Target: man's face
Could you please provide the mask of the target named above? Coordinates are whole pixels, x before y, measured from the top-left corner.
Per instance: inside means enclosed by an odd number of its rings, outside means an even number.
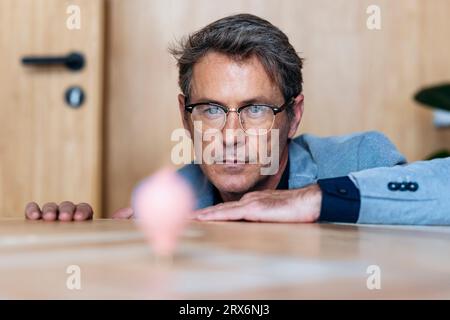
[[[215,102],[230,108],[235,108],[252,103],[262,103],[279,106],[285,103],[283,96],[278,86],[271,81],[263,66],[255,56],[242,61],[237,61],[223,54],[210,52],[194,65],[189,103],[206,102]],[[290,120],[286,111],[276,114],[273,125],[272,130],[278,130],[278,141],[271,142],[271,132],[255,139],[243,134],[237,112],[229,112],[227,120],[221,132],[222,142],[218,145],[202,139],[202,150],[211,150],[211,145],[215,148],[222,148],[221,152],[224,156],[224,163],[200,164],[202,170],[207,177],[220,191],[230,193],[245,193],[269,177],[261,173],[261,168],[265,164],[257,163],[248,163],[248,157],[246,157],[247,163],[234,163],[237,157],[238,152],[243,152],[247,155],[260,154],[261,142],[265,142],[267,150],[263,154],[270,155],[272,151],[272,143],[278,144],[278,153],[282,153],[287,144],[287,140],[295,134],[301,115],[303,97],[299,96],[296,100],[294,107],[294,117]],[[184,111],[184,96],[180,95],[179,102],[185,128],[189,130],[191,137],[194,137],[194,127],[189,113]],[[226,134],[228,128],[228,132],[236,132],[235,136]]]

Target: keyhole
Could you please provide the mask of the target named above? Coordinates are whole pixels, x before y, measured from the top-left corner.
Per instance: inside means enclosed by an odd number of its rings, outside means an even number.
[[[84,92],[82,88],[75,86],[76,87],[71,87],[66,90],[65,97],[66,103],[72,108],[80,108],[84,102],[85,98]]]

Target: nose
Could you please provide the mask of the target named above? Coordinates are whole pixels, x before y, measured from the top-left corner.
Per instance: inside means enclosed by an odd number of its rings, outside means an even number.
[[[241,127],[240,123],[239,114],[234,110],[229,110],[227,117],[226,122],[222,131],[223,139],[224,146],[227,147],[234,146],[242,142],[243,138],[238,138],[246,135],[245,134]]]

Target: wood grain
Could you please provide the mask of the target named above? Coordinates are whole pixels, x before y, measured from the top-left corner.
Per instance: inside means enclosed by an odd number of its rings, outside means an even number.
[[[317,224],[281,224],[232,222],[192,223],[181,239],[175,258],[171,264],[154,261],[151,249],[145,242],[133,221],[98,220],[82,223],[48,223],[42,221],[2,220],[0,224],[0,297],[4,298],[131,299],[310,299],[411,299],[450,299],[450,256],[446,253],[450,244],[450,229],[446,227],[395,227]],[[70,264],[81,267],[81,290],[70,290],[66,288],[67,268]],[[369,290],[366,285],[369,265],[380,266],[381,290]]]
[[[22,216],[25,204],[30,201],[35,201],[41,204],[50,201],[59,202],[65,200],[91,203],[97,212],[101,212],[101,142],[102,124],[104,16],[103,0],[84,0],[70,1],[48,0],[6,0],[0,2],[0,102],[0,211],[3,216]],[[82,52],[86,58],[86,66],[81,72],[71,72],[64,68],[42,68],[24,67],[19,60],[25,55],[64,55],[74,50]],[[64,101],[64,92],[73,85],[81,86],[85,92],[86,98],[84,105],[78,110],[69,108]],[[66,26],[66,19],[70,16],[65,12],[69,4],[81,6],[81,30],[69,30]]]

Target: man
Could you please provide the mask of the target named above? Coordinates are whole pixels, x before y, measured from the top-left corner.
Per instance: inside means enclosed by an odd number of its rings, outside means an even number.
[[[200,220],[239,220],[281,222],[306,222],[327,221],[331,222],[405,224],[450,224],[450,202],[448,197],[450,169],[450,159],[404,165],[406,160],[388,139],[376,132],[361,133],[340,137],[320,138],[307,134],[294,138],[303,114],[304,98],[302,91],[302,61],[283,32],[268,22],[253,15],[243,14],[222,18],[188,37],[179,47],[171,50],[178,62],[181,93],[178,98],[183,124],[191,137],[201,136],[201,140],[194,143],[195,149],[209,149],[210,155],[200,154],[200,161],[183,167],[179,172],[191,184],[197,195],[197,207],[196,218]],[[92,218],[92,210],[88,204],[75,205],[66,201],[59,205],[54,203],[46,204],[41,210],[35,202],[26,206],[26,217],[30,219],[58,220],[83,220]],[[273,163],[257,162],[250,154],[261,155],[263,145]],[[132,218],[134,213],[130,207],[115,212],[114,218]],[[220,132],[219,139],[213,144],[205,137],[211,132]],[[276,164],[276,170],[265,175],[267,167]]]

